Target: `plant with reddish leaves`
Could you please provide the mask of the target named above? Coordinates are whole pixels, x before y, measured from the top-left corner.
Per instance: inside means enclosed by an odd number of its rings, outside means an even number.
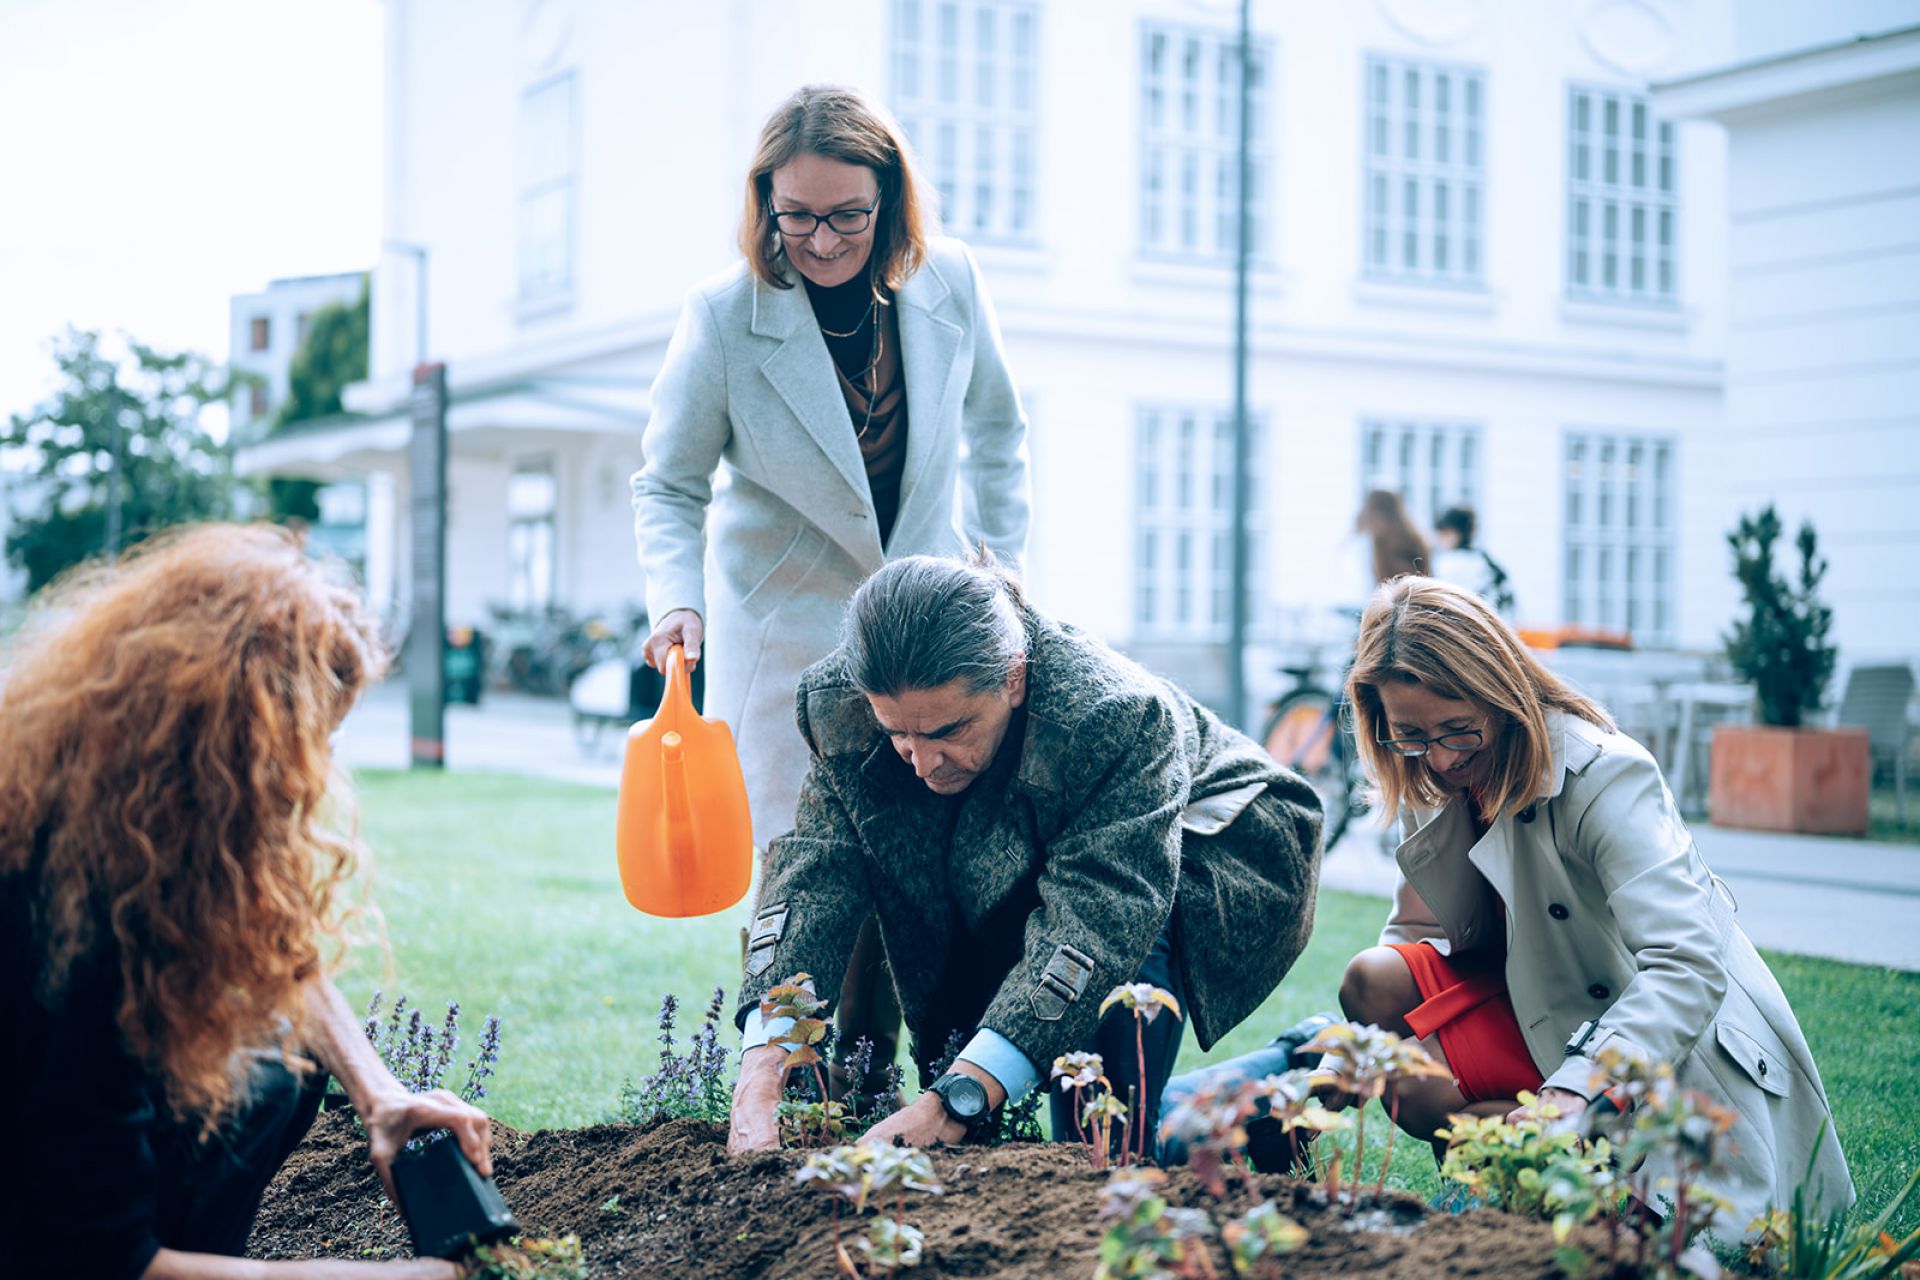
[[[1108,1157],[1108,1148],[1104,1132],[1097,1145],[1083,1120],[1089,1105],[1089,1100],[1111,1095],[1111,1085],[1105,1074],[1102,1055],[1092,1052],[1076,1051],[1055,1058],[1049,1077],[1061,1092],[1070,1094],[1069,1110],[1075,1130],[1075,1138],[1086,1148],[1091,1167],[1096,1170],[1105,1169]]]
[[[1325,1110],[1311,1095],[1309,1071],[1300,1070],[1228,1086],[1203,1086],[1172,1109],[1161,1126],[1162,1135],[1187,1148],[1189,1165],[1211,1194],[1224,1199],[1230,1174],[1250,1185],[1253,1172],[1246,1154],[1249,1141],[1248,1125],[1259,1117],[1273,1118],[1294,1141],[1292,1164],[1300,1164],[1300,1145],[1295,1134],[1300,1128],[1315,1132],[1348,1127],[1350,1116]]]
[[[1144,1054],[1144,1027],[1164,1009],[1177,1019],[1183,1017],[1177,1000],[1169,991],[1148,983],[1137,982],[1118,985],[1112,989],[1098,1008],[1102,1018],[1115,1004],[1128,1009],[1134,1016],[1138,1079],[1143,1085],[1146,1078]],[[1147,1132],[1145,1099],[1137,1096],[1140,1086],[1134,1088],[1135,1096],[1129,1099],[1129,1119],[1123,1128],[1121,1161],[1123,1165],[1135,1159],[1144,1162],[1147,1157]],[[1136,1142],[1136,1127],[1138,1152],[1134,1153]]]
[[[814,1100],[801,1099],[797,1107],[782,1103],[781,1135],[794,1137],[797,1143],[823,1142],[844,1133],[845,1108],[831,1101],[822,1052],[817,1047],[827,1039],[830,1024],[823,1015],[827,1005],[813,993],[811,974],[797,973],[784,983],[772,987],[763,995],[760,1005],[761,1017],[769,1024],[778,1019],[791,1019],[790,1027],[769,1037],[769,1042],[787,1048],[782,1074],[810,1069],[815,1091]],[[837,1129],[832,1123],[837,1119],[841,1122]]]
[[[1382,1097],[1391,1082],[1422,1077],[1451,1077],[1447,1068],[1437,1062],[1417,1043],[1372,1025],[1344,1022],[1325,1028],[1301,1050],[1324,1055],[1309,1078],[1314,1085],[1331,1084],[1355,1098],[1356,1114],[1355,1180],[1363,1177],[1364,1143],[1364,1107],[1368,1101]],[[1397,1092],[1389,1112],[1392,1121],[1375,1193],[1383,1191],[1397,1129]],[[1330,1194],[1337,1195],[1337,1187],[1330,1185]]]

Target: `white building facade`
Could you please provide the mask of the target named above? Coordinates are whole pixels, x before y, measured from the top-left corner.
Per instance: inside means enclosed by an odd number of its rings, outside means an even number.
[[[1037,600],[1216,698],[1224,689],[1231,422],[1236,4],[1180,0],[847,0],[830,22],[754,20],[749,8],[550,0],[388,0],[387,240],[424,249],[427,349],[452,379],[449,618],[484,624],[489,605],[609,609],[640,598],[626,479],[639,465],[647,389],[688,286],[733,260],[745,166],[762,116],[798,83],[829,79],[867,86],[903,120],[940,195],[948,229],[972,244],[994,297],[1031,420],[1036,519],[1028,579]],[[1647,85],[1703,63],[1731,41],[1732,0],[1616,0],[1600,3],[1256,0],[1250,406],[1256,423],[1252,691],[1272,692],[1274,664],[1297,628],[1328,605],[1357,603],[1369,584],[1351,523],[1367,488],[1399,488],[1423,522],[1460,499],[1479,508],[1483,543],[1511,572],[1522,624],[1629,630],[1643,646],[1712,648],[1733,612],[1722,538],[1733,506],[1702,447],[1721,422],[1725,373],[1726,145],[1718,125],[1660,116]],[[405,398],[421,325],[421,254],[402,249],[375,271],[373,377],[349,397],[355,419],[249,450],[249,467],[328,476],[382,475],[391,548],[406,547]]]
[[[1696,443],[1703,472],[1689,497],[1711,526],[1730,527],[1739,511],[1774,500],[1790,534],[1810,519],[1832,564],[1824,587],[1845,661],[1910,660],[1920,646],[1920,3],[1854,0],[1815,6],[1740,0],[1730,42],[1709,65],[1659,86],[1655,102],[1670,115],[1715,121],[1728,135],[1728,267],[1726,412]],[[1710,589],[1701,606],[1730,614],[1736,603],[1732,583],[1712,578],[1707,553],[1724,549],[1701,546],[1690,568]]]

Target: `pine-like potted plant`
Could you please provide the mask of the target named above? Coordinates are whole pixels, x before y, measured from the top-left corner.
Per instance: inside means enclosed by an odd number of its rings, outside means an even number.
[[[1754,684],[1759,724],[1716,727],[1713,740],[1709,798],[1711,820],[1715,825],[1826,834],[1863,834],[1866,830],[1871,757],[1867,732],[1862,729],[1808,727],[1806,715],[1818,711],[1834,671],[1837,649],[1827,641],[1833,615],[1818,595],[1828,564],[1819,554],[1813,525],[1803,522],[1795,543],[1799,557],[1797,584],[1775,568],[1774,551],[1784,527],[1771,503],[1754,516],[1743,516],[1727,538],[1748,614],[1723,638],[1732,667]]]

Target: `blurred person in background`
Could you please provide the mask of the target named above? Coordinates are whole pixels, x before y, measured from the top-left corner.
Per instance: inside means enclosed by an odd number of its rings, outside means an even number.
[[[1435,549],[1431,576],[1461,585],[1481,596],[1504,618],[1512,622],[1514,611],[1514,596],[1510,579],[1503,566],[1476,544],[1477,514],[1472,505],[1462,504],[1450,508],[1439,517],[1435,529]]]
[[[661,670],[674,644],[696,663],[712,639],[704,710],[734,728],[761,850],[792,825],[809,754],[792,721],[800,673],[833,649],[843,608],[861,580],[893,558],[986,546],[1004,563],[1024,557],[1029,517],[1026,423],[981,274],[964,244],[934,235],[929,199],[898,126],[873,102],[851,88],[811,85],[798,90],[767,117],[746,176],[740,263],[692,290],[652,388],[642,468],[632,479],[636,534],[654,628],[645,645],[646,661]],[[838,1003],[843,1053],[862,1035],[875,1041],[875,1073],[895,1058],[898,1022],[872,924],[868,923]],[[724,463],[728,487],[714,500],[714,476]],[[710,540],[717,574],[709,581],[702,561]]]
[[[1429,571],[1431,560],[1428,545],[1407,514],[1399,494],[1389,490],[1375,489],[1366,494],[1355,521],[1355,531],[1368,536],[1371,544],[1373,574],[1376,585],[1406,574],[1422,574]]]
[[[161,535],[113,564],[81,570],[48,590],[0,663],[0,1121],[8,1156],[0,1165],[0,1227],[9,1273],[107,1280],[242,1277],[457,1277],[455,1264],[435,1259],[391,1263],[241,1260],[264,1187],[310,1126],[329,1073],[341,1083],[366,1128],[372,1162],[392,1198],[389,1162],[416,1129],[450,1127],[471,1162],[490,1174],[488,1118],[447,1091],[413,1095],[384,1067],[328,974],[350,922],[341,894],[358,867],[358,851],[329,817],[330,735],[384,663],[374,619],[351,590],[332,584],[284,530],[224,525]]]

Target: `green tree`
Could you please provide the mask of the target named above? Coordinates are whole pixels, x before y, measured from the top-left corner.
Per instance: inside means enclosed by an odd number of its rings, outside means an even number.
[[[342,413],[341,391],[349,384],[365,380],[368,375],[370,340],[370,299],[365,285],[352,307],[332,302],[310,314],[306,337],[289,365],[289,391],[274,417],[275,430],[299,422]]]
[[[12,415],[0,433],[0,449],[16,451],[26,462],[11,496],[13,521],[4,547],[9,561],[27,572],[29,591],[38,589],[71,565],[127,545],[169,525],[232,515],[234,490],[230,447],[210,434],[200,420],[205,407],[227,400],[236,382],[234,373],[196,353],[169,354],[130,340],[124,358],[102,350],[100,333],[71,329],[54,343],[53,358],[64,380],[60,388],[32,412]]]
[[[1819,553],[1812,523],[1803,521],[1795,543],[1800,558],[1796,585],[1775,568],[1774,547],[1785,530],[1771,503],[1753,517],[1743,515],[1727,539],[1748,610],[1746,619],[1736,619],[1724,642],[1733,668],[1755,684],[1762,724],[1791,727],[1801,724],[1804,713],[1819,710],[1835,667],[1837,650],[1828,640],[1833,612],[1820,600],[1819,589],[1829,564]]]

